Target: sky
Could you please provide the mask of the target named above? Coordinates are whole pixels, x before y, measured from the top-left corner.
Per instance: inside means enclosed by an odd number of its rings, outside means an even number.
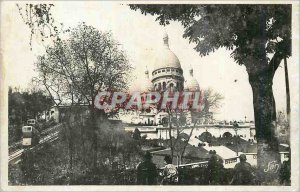
[[[156,22],[154,16],[147,15],[143,15],[138,11],[131,10],[127,5],[123,5],[117,2],[96,2],[92,1],[80,2],[70,2],[58,1],[54,3],[53,13],[55,20],[62,23],[67,27],[75,27],[81,22],[91,25],[101,31],[111,31],[115,40],[120,42],[121,48],[125,50],[129,58],[130,63],[134,68],[132,76],[131,86],[140,86],[140,82],[143,82],[146,65],[150,72],[154,64],[155,58],[163,44],[162,38],[164,33],[168,32],[170,49],[176,54],[180,61],[185,76],[187,76],[189,67],[194,68],[194,76],[200,85],[201,89],[211,88],[224,96],[221,107],[217,112],[215,117],[220,120],[244,120],[245,115],[249,121],[254,119],[252,97],[252,93],[245,67],[236,64],[230,56],[230,52],[224,49],[220,49],[208,56],[202,57],[193,49],[194,45],[182,37],[184,30],[180,23],[174,22],[165,27]],[[13,1],[1,1],[1,36],[2,44],[1,48],[7,85],[26,89],[33,76],[35,76],[34,63],[38,55],[44,50],[39,41],[33,40],[33,50],[30,50],[29,43],[30,32],[23,22]],[[274,76],[273,87],[277,110],[285,110],[286,101],[283,62]],[[293,57],[288,59],[290,75],[291,94],[298,95],[299,87],[299,71],[298,64]],[[292,98],[294,100],[299,98]]]

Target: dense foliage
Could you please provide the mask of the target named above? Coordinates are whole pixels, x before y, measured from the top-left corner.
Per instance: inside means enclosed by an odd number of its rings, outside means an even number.
[[[32,119],[38,118],[42,115],[44,111],[50,108],[53,104],[53,102],[51,98],[43,93],[42,91],[27,91],[21,92],[17,90],[13,91],[13,89],[9,88],[8,98],[9,108],[8,110],[10,119],[10,123],[14,124],[26,122],[28,118],[34,118]]]
[[[17,141],[21,139],[21,129],[23,124],[26,124],[27,119],[39,119],[53,104],[51,97],[47,96],[43,92],[39,90],[35,91],[24,91],[22,92],[17,89],[13,90],[10,86],[8,94],[8,110],[9,124],[8,131],[9,135],[8,139],[10,144]]]
[[[172,21],[179,21],[185,29],[184,37],[189,39],[192,42],[196,43],[195,49],[200,55],[204,56],[222,47],[232,51],[232,55],[239,64],[250,65],[246,62],[248,57],[254,57],[259,58],[267,53],[277,53],[276,56],[290,56],[291,52],[291,5],[220,5],[216,4],[212,5],[199,5],[195,4],[191,5],[173,4],[153,5],[129,5],[134,10],[140,9],[143,14],[157,15],[156,20],[162,25],[168,24]],[[265,47],[264,51],[260,50],[260,44]]]
[[[126,88],[127,84],[127,79],[131,68],[128,62],[128,60],[123,50],[120,49],[117,41],[112,38],[112,34],[107,32],[101,32],[91,26],[82,23],[75,28],[71,29],[70,36],[65,40],[54,40],[54,46],[46,47],[46,54],[39,57],[36,66],[40,76],[35,80],[42,84],[43,84],[48,92],[57,100],[56,104],[65,103],[86,103],[89,105],[93,106],[94,99],[98,92],[108,89],[119,90]]]
[[[224,47],[231,52],[231,55],[238,64],[245,66],[248,74],[248,78],[253,92],[253,103],[255,120],[256,134],[258,142],[258,161],[259,181],[263,182],[269,180],[277,180],[278,176],[278,172],[270,173],[265,173],[263,170],[270,161],[280,162],[278,152],[279,142],[275,133],[276,125],[276,106],[272,88],[273,78],[276,71],[282,60],[291,56],[291,5],[287,4],[241,4],[237,5],[213,4],[152,4],[136,4],[129,7],[134,10],[140,10],[142,14],[149,14],[157,16],[156,19],[162,25],[170,24],[170,21],[179,21],[185,29],[183,37],[188,38],[190,42],[195,43],[195,49],[202,57],[222,47]]]
[[[50,143],[45,143],[37,148],[23,152],[20,163],[10,166],[10,182],[17,184],[38,185],[51,185],[55,184],[60,185],[77,184],[117,184],[123,180],[122,170],[129,169],[134,171],[137,165],[141,160],[142,153],[137,141],[132,138],[132,134],[125,132],[120,125],[116,125],[109,122],[101,122],[101,128],[95,133],[88,129],[89,124],[83,125],[80,121],[76,121],[76,123],[72,123],[71,128],[69,123],[64,123],[58,137],[58,139]],[[91,149],[93,142],[90,138],[96,133],[102,142],[98,142],[97,151],[97,163],[95,167],[93,161],[94,153]],[[13,168],[19,166],[18,170]],[[132,185],[136,180],[132,180]],[[72,142],[72,148],[69,147]],[[135,174],[129,177],[135,177]]]

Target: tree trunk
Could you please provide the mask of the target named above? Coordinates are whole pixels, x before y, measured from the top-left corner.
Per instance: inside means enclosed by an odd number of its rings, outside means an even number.
[[[180,159],[181,161],[184,156],[185,151],[188,144],[192,135],[193,131],[196,126],[196,124],[198,121],[197,119],[194,123],[194,124],[190,132],[188,139],[185,144],[181,154],[180,157],[182,158]]]
[[[257,166],[258,170],[257,175],[259,184],[266,185],[274,185],[278,184],[279,172],[280,164],[279,145],[276,130],[276,109],[275,102],[272,89],[273,77],[270,73],[266,72],[260,72],[262,73],[253,75],[249,74],[249,81],[252,88],[253,94],[253,100],[255,121],[257,144]]]
[[[168,119],[169,123],[168,121],[169,131],[168,129],[169,133],[169,140],[170,144],[171,158],[173,162],[174,148],[172,138],[172,131],[171,116],[171,109],[167,109],[168,111]]]
[[[290,138],[290,130],[291,132],[290,126],[291,128],[290,123],[290,114],[291,110],[290,105],[290,95],[289,82],[288,69],[287,64],[287,60],[285,56],[284,61],[285,77],[286,93],[286,104],[287,120],[288,124],[287,133],[287,140],[289,147],[289,155],[290,153],[289,157],[288,166],[291,167],[291,155]],[[289,179],[290,181],[290,178]]]
[[[86,164],[86,154],[85,143],[85,139],[84,137],[86,133],[85,133],[84,129],[84,125],[85,124],[81,123],[81,127],[80,128],[81,132],[80,136],[81,140],[81,157],[82,161]]]
[[[69,158],[70,169],[72,173],[73,167],[73,153],[74,155],[73,148],[73,143],[72,130],[71,126],[67,125],[69,126],[70,134],[69,138],[70,136],[69,141],[69,153],[70,159]]]
[[[93,137],[92,142],[93,150],[92,148],[93,154],[93,168],[96,168],[97,166],[97,157],[98,149],[98,145],[97,128],[96,117],[96,113],[95,109],[91,107],[90,111],[91,115],[91,124],[93,132]]]
[[[288,71],[287,64],[287,60],[288,59],[284,58],[284,62],[285,76],[286,92],[286,109],[287,113],[288,129],[288,143],[290,146],[290,110],[291,112],[290,103],[290,97],[289,82]]]
[[[67,130],[67,131],[66,135],[67,133],[68,143],[69,160],[69,167],[71,172],[72,172],[73,166],[73,140],[74,138],[72,136],[72,130],[73,132],[72,127],[73,126],[72,123],[71,115],[73,111],[72,105],[67,112],[67,113],[64,120],[64,126]]]

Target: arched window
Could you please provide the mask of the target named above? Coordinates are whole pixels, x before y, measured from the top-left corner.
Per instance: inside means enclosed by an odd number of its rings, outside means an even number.
[[[161,90],[161,83],[159,83],[158,86],[158,90]]]
[[[166,82],[163,82],[163,90],[166,90]]]
[[[174,89],[174,84],[172,83],[170,83],[169,88],[170,91],[173,91]]]

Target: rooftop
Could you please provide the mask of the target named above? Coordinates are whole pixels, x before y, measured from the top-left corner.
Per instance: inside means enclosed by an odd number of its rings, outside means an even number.
[[[208,150],[207,150],[202,147],[196,147],[189,144],[188,144],[185,151],[183,161],[182,163],[189,163],[205,161],[209,160],[212,155],[213,154],[210,154]],[[163,161],[164,156],[171,155],[171,149],[169,148],[166,149],[152,152],[151,152],[153,156],[153,162],[159,167],[163,167],[164,165],[164,159]],[[173,164],[177,165],[177,155],[176,150],[173,155]],[[220,159],[222,157],[218,155],[218,152],[217,155]]]

